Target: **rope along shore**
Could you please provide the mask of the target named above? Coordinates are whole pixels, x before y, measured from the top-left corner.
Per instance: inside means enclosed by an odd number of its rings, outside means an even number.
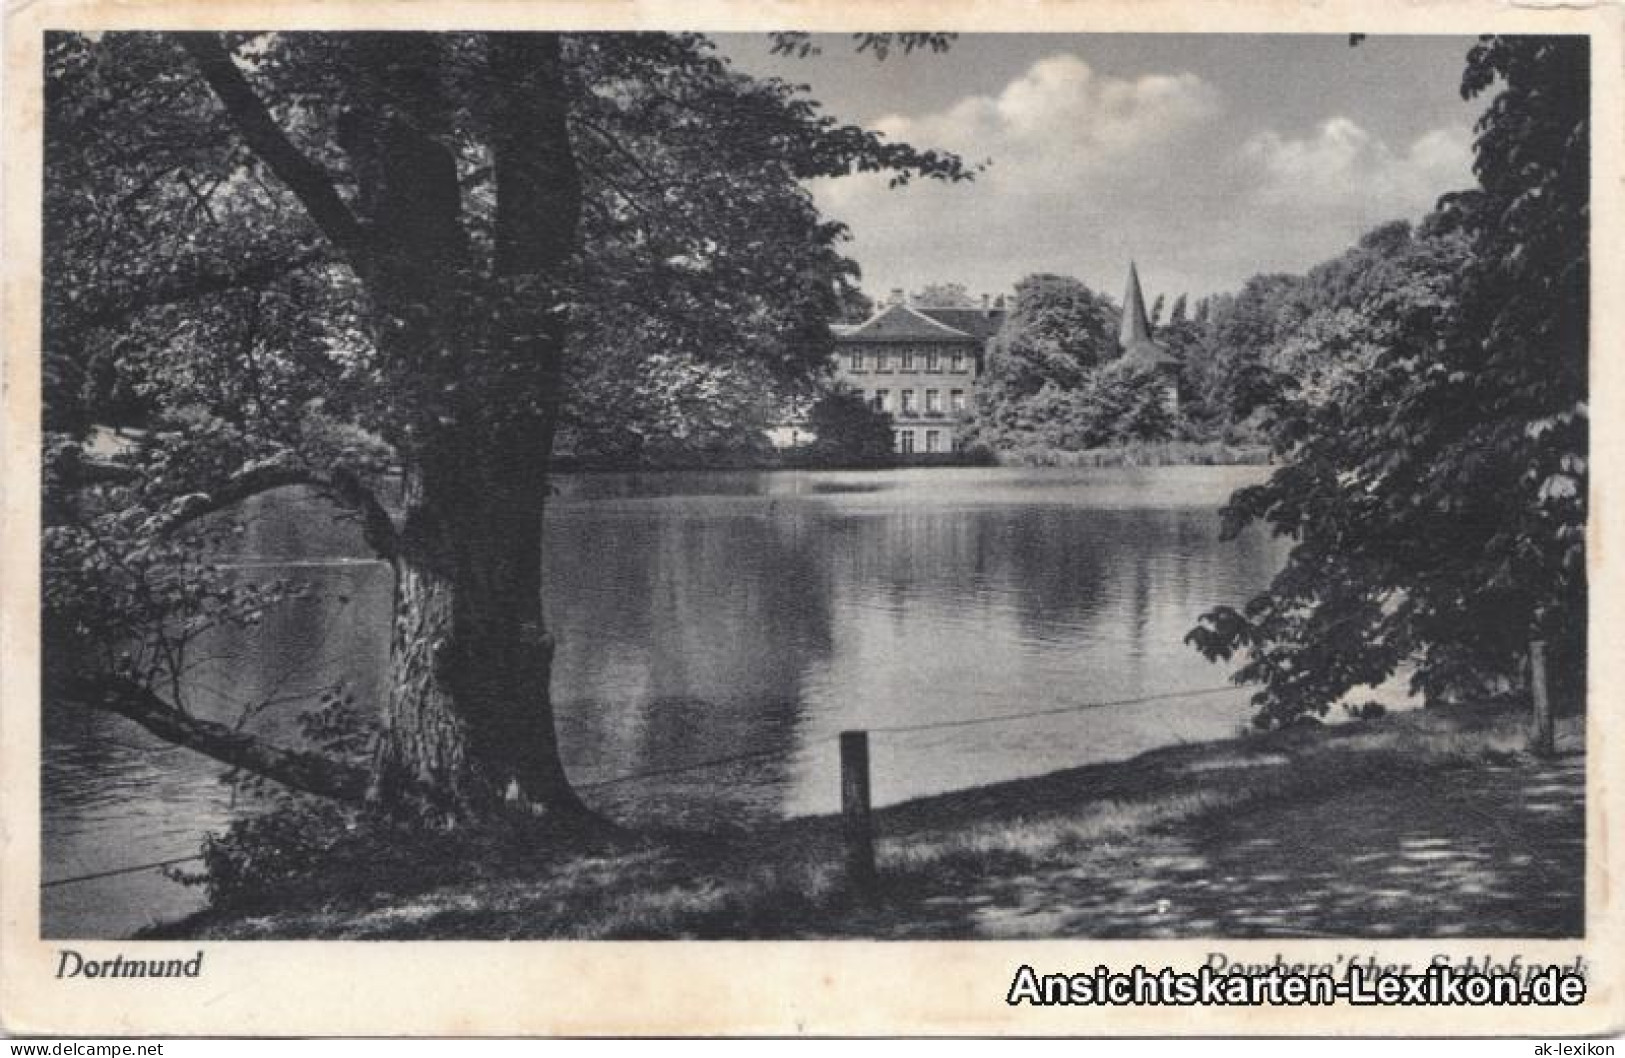
[[[1186,691],[1084,703],[1067,706],[988,716],[914,724],[884,726],[867,728],[871,734],[904,734],[939,729],[971,727],[1107,708],[1200,697],[1246,689],[1233,684]],[[576,785],[578,790],[590,790],[690,772],[753,760],[782,757],[818,746],[836,742],[838,736],[826,736],[790,750],[779,749],[740,753],[681,765],[626,774],[606,779]],[[175,858],[67,877],[42,881],[41,888],[50,888],[179,865],[203,860],[201,853]]]

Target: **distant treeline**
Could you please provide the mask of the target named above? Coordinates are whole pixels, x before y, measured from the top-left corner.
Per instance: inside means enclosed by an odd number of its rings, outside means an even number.
[[[1083,450],[1027,447],[1001,451],[978,445],[953,452],[900,454],[890,453],[873,457],[850,457],[809,446],[783,450],[761,449],[688,454],[667,453],[644,459],[584,455],[562,455],[553,460],[554,469],[563,473],[665,470],[678,471],[711,470],[847,470],[910,467],[984,467],[1001,466],[1085,468],[1208,465],[1263,465],[1273,461],[1268,447],[1261,445],[1232,445],[1221,442],[1141,442]]]
[[[1082,450],[1066,450],[1036,447],[1017,448],[992,455],[999,465],[1038,467],[1141,467],[1199,465],[1264,465],[1273,461],[1268,447],[1261,445],[1231,445],[1220,442],[1169,441],[1165,442],[1140,442]]]
[[[779,450],[767,448],[689,454],[666,452],[642,458],[616,456],[567,454],[553,459],[554,470],[565,473],[666,470],[677,471],[715,470],[863,470],[905,467],[944,467],[995,466],[1005,461],[987,448],[954,452],[899,454],[890,452],[877,456],[854,456],[806,447]]]

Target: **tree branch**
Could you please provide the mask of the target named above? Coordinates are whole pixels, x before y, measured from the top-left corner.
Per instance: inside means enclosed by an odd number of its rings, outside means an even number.
[[[175,709],[148,688],[133,681],[114,676],[75,676],[47,690],[55,697],[114,713],[136,722],[163,740],[272,780],[299,791],[346,802],[361,803],[367,795],[370,780],[366,769],[316,753],[283,748],[219,723],[198,719]]]
[[[571,115],[570,120],[573,125],[578,125],[591,132],[630,163],[644,178],[647,183],[658,188],[663,184],[640,158],[618,138],[600,125],[581,115]]]
[[[356,473],[346,468],[336,468],[326,473],[295,465],[262,463],[237,474],[212,491],[190,494],[170,510],[157,528],[159,532],[171,532],[202,517],[225,510],[260,494],[282,487],[305,486],[314,488],[333,501],[361,515],[363,537],[380,558],[394,563],[399,553],[399,535],[386,509]]]
[[[204,272],[180,278],[120,303],[103,305],[62,324],[54,337],[71,336],[112,323],[141,311],[239,289],[261,289],[270,282],[322,259],[328,251],[312,248],[293,257],[261,261],[232,272]]]
[[[359,269],[366,263],[369,248],[361,224],[341,198],[329,173],[309,159],[289,140],[214,33],[179,33],[177,39],[195,63],[249,147],[295,195],[327,238]]]
[[[330,486],[317,485],[327,496],[357,512],[361,516],[363,538],[379,557],[394,563],[400,554],[399,534],[389,514],[375,494],[354,471],[344,468],[336,468],[327,475]]]

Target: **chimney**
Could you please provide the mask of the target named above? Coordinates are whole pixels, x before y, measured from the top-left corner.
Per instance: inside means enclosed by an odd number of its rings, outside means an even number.
[[[982,311],[984,316],[990,314],[990,295],[983,293],[980,298]]]

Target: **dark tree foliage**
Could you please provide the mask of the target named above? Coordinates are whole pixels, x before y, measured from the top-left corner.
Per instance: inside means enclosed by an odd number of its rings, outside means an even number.
[[[1177,386],[1180,397],[1176,427],[1180,435],[1187,440],[1208,441],[1222,438],[1232,423],[1225,406],[1213,396],[1221,387],[1215,341],[1210,327],[1187,315],[1185,297],[1176,300],[1169,321],[1157,328],[1155,338],[1179,364]]]
[[[964,284],[956,282],[929,284],[913,295],[913,303],[919,306],[946,308],[973,308],[979,303],[970,294]]]
[[[839,313],[836,322],[851,325],[863,323],[873,316],[876,310],[875,302],[861,290],[855,287],[848,287],[841,292]]]
[[[999,448],[1035,447],[1063,451],[1072,451],[1174,439],[1181,425],[1165,399],[1165,384],[1156,372],[1117,360],[1090,372],[1079,386],[1068,390],[1049,384],[1031,397],[1000,406],[983,405],[973,423],[972,442]]]
[[[1061,447],[1090,448],[1139,442],[1165,441],[1174,438],[1180,425],[1165,396],[1166,383],[1154,370],[1117,360],[1095,370],[1069,401],[1071,435]]]
[[[797,86],[736,74],[703,37],[688,34],[58,33],[47,40],[45,139],[45,648],[48,699],[119,711],[169,738],[311,793],[372,801],[439,819],[485,817],[507,805],[570,814],[579,810],[558,757],[548,690],[552,644],[542,620],[542,518],[555,435],[614,406],[625,429],[663,437],[699,432],[717,405],[812,388],[825,371],[832,321],[851,296],[855,268],[837,251],[844,230],[819,216],[801,180],[864,171],[954,180],[970,175],[955,156],[920,151],[826,116]],[[251,625],[294,586],[225,580],[212,568],[208,516],[263,491],[297,485],[316,490],[352,515],[396,575],[390,676],[376,751],[367,766],[290,753],[190,715],[181,694],[186,645],[219,624]],[[93,425],[141,425],[112,460],[91,452]],[[941,45],[932,35],[871,35],[860,44],[875,52]],[[399,511],[380,500],[386,469],[398,472]],[[623,409],[606,397],[644,387]]]
[[[901,33],[855,33],[850,35],[857,52],[870,52],[883,61],[896,49],[908,55],[917,50],[927,50],[938,53],[947,51],[958,34],[944,33],[905,32]],[[821,48],[808,32],[778,32],[773,35],[773,50],[775,54],[792,55],[803,58],[821,54]]]
[[[1035,447],[1068,451],[1175,438],[1185,426],[1164,400],[1165,386],[1156,373],[1121,363],[1116,336],[1121,313],[1111,301],[1073,278],[1046,274],[1029,276],[1018,284],[1016,306],[995,343],[985,374],[978,384],[971,415],[963,428],[963,442],[998,449]]]
[[[1461,90],[1470,98],[1499,87],[1480,120],[1475,147],[1478,188],[1446,197],[1418,232],[1390,225],[1310,277],[1304,318],[1250,365],[1245,395],[1263,406],[1268,437],[1285,464],[1266,484],[1238,492],[1226,513],[1231,532],[1256,519],[1297,541],[1287,564],[1268,590],[1239,610],[1225,607],[1207,613],[1188,639],[1211,658],[1245,657],[1238,679],[1259,684],[1260,723],[1280,723],[1306,711],[1322,712],[1353,687],[1380,682],[1408,663],[1413,685],[1431,701],[1473,699],[1522,686],[1528,642],[1543,638],[1557,659],[1558,693],[1573,704],[1583,700],[1586,609],[1589,52],[1585,37],[1489,37],[1469,54]]]
[[[1271,375],[1264,361],[1265,352],[1285,339],[1306,314],[1299,301],[1304,277],[1285,274],[1266,274],[1252,277],[1235,296],[1220,300],[1207,323],[1213,348],[1212,391],[1206,396],[1210,403],[1223,409],[1232,422],[1243,421],[1268,402],[1273,392]]]
[[[893,459],[893,420],[889,414],[875,408],[857,393],[839,391],[826,394],[814,402],[808,413],[808,428],[816,436],[810,448],[819,465],[873,466],[888,463]]]
[[[1014,397],[1031,395],[1047,384],[1069,389],[1080,385],[1090,370],[1115,357],[1119,311],[1110,300],[1074,278],[1050,274],[1025,276],[1017,285],[1015,305],[1000,335],[988,365],[988,383]]]

